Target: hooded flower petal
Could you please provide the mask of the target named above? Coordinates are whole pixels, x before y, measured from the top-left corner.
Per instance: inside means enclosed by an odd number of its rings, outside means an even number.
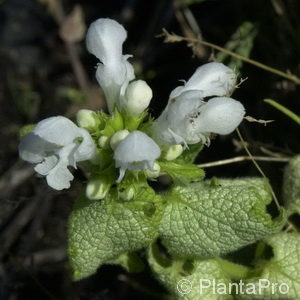
[[[177,97],[188,91],[202,91],[202,97],[215,96],[227,96],[231,94],[235,86],[236,82],[236,74],[229,68],[222,63],[212,62],[213,63],[208,63],[201,66],[197,69],[190,79],[186,82],[184,86],[177,87],[172,91],[170,95],[170,100]]]
[[[130,56],[122,54],[122,45],[128,35],[122,25],[111,19],[98,19],[90,25],[87,33],[86,42],[88,51],[96,56],[101,62],[98,66],[96,74],[96,77],[105,94],[109,111],[112,112],[116,103],[118,103],[125,93],[126,88],[128,84],[134,77],[134,73],[132,65],[127,60]]]
[[[67,145],[72,142],[75,138],[81,136],[78,133],[78,127],[71,121],[65,117],[61,116],[57,116],[55,117],[51,117],[41,121],[38,123],[33,132],[42,139],[50,143],[55,144],[59,146],[63,146]]]
[[[195,125],[200,132],[207,133],[214,133],[218,134],[223,135],[229,134],[235,130],[241,122],[245,114],[245,110],[243,105],[239,102],[231,98],[223,97],[216,97],[211,99],[204,105],[199,110],[200,114],[194,117],[194,121]]]
[[[47,182],[53,189],[60,190],[69,187],[73,176],[69,170],[68,166],[76,167],[76,162],[92,159],[96,152],[96,147],[89,133],[84,129],[77,127],[73,122],[61,116],[46,119],[38,123],[34,130],[22,139],[19,146],[20,157],[28,162],[36,164],[35,171],[40,174],[47,177]]]
[[[114,20],[106,18],[100,18],[92,23],[89,28],[86,37],[86,45],[89,52],[94,55],[104,64],[119,64],[122,59],[122,46],[127,36],[126,29],[125,31],[124,27]]]
[[[144,133],[140,131],[133,131],[123,140],[119,143],[115,150],[114,154],[114,158],[116,163],[116,167],[120,169],[120,175],[117,181],[118,183],[123,179],[126,169],[134,171],[137,171],[145,169],[153,169],[154,161],[160,156],[161,152],[159,146],[148,136]]]

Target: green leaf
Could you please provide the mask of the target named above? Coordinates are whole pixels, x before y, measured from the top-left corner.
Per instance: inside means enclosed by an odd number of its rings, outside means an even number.
[[[179,259],[168,260],[162,256],[157,246],[155,244],[149,249],[148,260],[149,264],[156,277],[168,290],[176,299],[183,300],[219,300],[234,299],[229,295],[218,295],[214,290],[212,284],[208,288],[208,284],[213,282],[217,285],[227,285],[231,282],[230,279],[217,260],[211,259],[201,261],[196,259],[192,261]]]
[[[196,165],[192,164],[188,164],[186,163],[180,164],[173,161],[160,161],[159,164],[161,168],[161,172],[164,172],[171,176],[171,177],[176,183],[180,183],[187,184],[191,182],[199,181],[203,179],[205,174],[203,169],[198,168]]]
[[[246,21],[239,26],[225,46],[226,49],[234,52],[245,57],[249,57],[254,44],[254,40],[256,36],[258,31],[256,25],[250,22]],[[236,70],[236,71],[240,70],[243,65],[243,61],[234,57],[230,57],[227,53],[219,52],[217,56],[217,60],[221,62],[228,60],[227,66],[231,68]]]
[[[292,213],[296,212],[300,214],[300,155],[298,155],[291,159],[289,163],[286,167],[284,171],[283,184],[283,199],[286,207],[289,213],[293,214]]]
[[[28,124],[30,125],[26,125],[21,128],[19,132],[19,137],[22,138],[24,137],[34,130],[36,126],[35,124]]]
[[[263,239],[278,231],[284,223],[284,214],[282,209],[279,216],[273,220],[271,216],[266,212],[266,205],[270,203],[272,199],[267,180],[255,178],[248,178],[239,180],[222,180],[192,184],[186,187],[182,186],[177,186],[165,195],[166,206],[162,218],[159,230],[160,236],[164,244],[171,253],[180,257],[187,257],[202,258],[223,255],[259,240]]]
[[[254,284],[257,291],[255,295],[239,295],[240,299],[266,299],[271,300],[276,299],[280,300],[287,299],[300,299],[300,237],[299,233],[280,233],[270,238],[267,242],[273,249],[274,256],[271,260],[260,263],[257,266],[253,278],[248,279],[246,283]],[[260,286],[266,285],[270,282],[270,287],[259,290],[259,280],[262,279],[265,281],[260,283]],[[286,286],[288,286],[288,292],[286,295],[287,290]]]
[[[120,255],[140,249],[149,245],[157,236],[157,230],[161,215],[161,198],[155,194],[153,190],[147,186],[141,186],[135,197],[132,201],[126,201],[118,200],[117,192],[116,188],[112,189],[106,199],[99,201],[91,201],[82,196],[77,199],[74,209],[69,220],[69,253],[70,261],[73,271],[73,277],[76,280],[86,277],[96,272],[97,268],[103,264],[111,261],[117,259]],[[149,205],[151,205],[152,208],[149,214]]]

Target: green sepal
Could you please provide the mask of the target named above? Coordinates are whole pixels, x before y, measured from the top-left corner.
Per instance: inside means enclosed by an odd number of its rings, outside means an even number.
[[[187,149],[185,149],[183,153],[175,160],[174,161],[178,163],[193,163],[196,159],[199,154],[203,149],[204,145],[200,142],[200,143],[189,145]]]
[[[98,138],[101,136],[105,136],[109,138],[117,131],[124,129],[124,123],[123,118],[119,111],[116,108],[112,114],[112,115],[106,117],[104,113],[103,112],[104,127],[98,132],[97,136]]]
[[[140,125],[148,115],[148,113],[147,112],[143,112],[140,116],[136,117],[132,116],[130,116],[125,113],[122,115],[125,115],[124,120],[124,128],[128,129],[129,131],[133,131],[138,129]]]

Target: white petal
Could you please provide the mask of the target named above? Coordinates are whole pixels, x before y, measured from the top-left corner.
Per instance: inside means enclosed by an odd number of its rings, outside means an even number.
[[[207,133],[215,133],[223,135],[228,134],[235,130],[243,119],[245,112],[244,106],[239,102],[231,98],[221,97],[211,98],[201,109],[200,112],[200,116],[195,121],[197,125],[200,132]]]
[[[61,148],[60,150],[56,151],[56,154],[59,158],[59,163],[62,163],[67,165],[68,166],[73,166],[75,169],[76,167],[75,153],[79,146],[80,145],[76,142],[74,142]]]
[[[87,33],[86,39],[86,43],[88,51],[93,54],[104,64],[119,64],[122,58],[122,46],[127,36],[127,34],[123,26],[114,20],[106,18],[102,18],[93,22],[90,26]]]
[[[19,154],[21,158],[22,159],[31,163],[38,163],[42,161],[46,155],[47,150],[48,151],[52,151],[56,149],[58,149],[58,145],[52,144],[44,140],[32,132],[27,135],[21,139],[19,146]]]
[[[40,163],[34,167],[34,170],[41,175],[47,175],[55,166],[57,164],[58,160],[57,156],[53,155],[46,157],[43,162]]]
[[[49,186],[56,190],[60,190],[69,188],[70,187],[70,183],[73,179],[74,178],[72,174],[68,169],[66,164],[62,162],[59,162],[49,173],[46,178],[47,182]]]
[[[133,68],[129,62],[125,61],[121,61],[119,64],[109,65],[98,65],[96,73],[96,78],[99,84],[103,90],[105,95],[109,111],[112,112],[116,103],[120,103],[119,102],[121,98],[124,94],[129,82],[135,78]]]
[[[74,157],[75,161],[79,162],[81,161],[90,160],[94,158],[96,154],[96,147],[94,142],[92,138],[88,132],[84,129],[80,129],[81,137],[83,137],[83,139],[82,141],[76,150],[74,154]]]
[[[160,144],[165,144],[172,145],[181,143],[185,145],[187,144],[186,137],[189,135],[187,126],[186,121],[189,115],[192,115],[199,110],[200,107],[205,103],[202,99],[202,91],[186,91],[178,97],[174,99],[170,99],[168,104],[165,110],[161,115],[154,123],[152,128],[153,130],[153,138]]]
[[[195,90],[202,91],[203,97],[214,96],[226,96],[231,94],[235,86],[236,82],[236,75],[232,70],[221,63],[212,62],[205,64],[198,68],[192,76],[184,86],[175,88],[171,93],[169,98],[175,98],[182,94],[183,92],[191,90]]]
[[[80,134],[79,128],[73,122],[66,118],[62,116],[57,116],[55,117],[51,117],[43,120],[38,123],[33,132],[36,135],[48,142],[61,146],[67,145],[75,140]]]

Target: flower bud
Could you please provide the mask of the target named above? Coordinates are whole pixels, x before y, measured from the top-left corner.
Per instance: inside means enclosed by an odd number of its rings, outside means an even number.
[[[144,172],[147,177],[147,178],[151,179],[156,178],[158,177],[160,173],[160,169],[161,169],[159,164],[156,161],[153,166],[152,170],[150,169],[146,169]]]
[[[164,156],[165,159],[169,161],[175,160],[178,157],[182,154],[183,150],[183,146],[179,144],[174,145],[170,146]]]
[[[126,90],[126,111],[131,115],[139,115],[148,107],[153,95],[152,92],[151,88],[149,86],[145,81],[141,80],[138,80],[131,82],[128,86]]]
[[[88,199],[93,200],[99,200],[104,199],[108,192],[110,188],[110,184],[106,183],[103,179],[98,178],[94,178],[89,181],[86,188],[86,195]]]
[[[97,116],[95,112],[91,110],[86,109],[82,109],[78,111],[76,117],[78,126],[83,128],[94,127],[97,125]]]
[[[119,143],[129,135],[129,131],[125,129],[123,130],[118,131],[111,137],[110,141],[110,145],[113,150],[115,150],[115,149]]]
[[[126,189],[119,189],[118,194],[121,199],[125,201],[129,201],[134,198],[135,193],[135,189],[132,187],[130,187]]]
[[[98,139],[98,143],[100,147],[104,149],[108,149],[109,147],[109,138],[106,136],[102,136]]]

